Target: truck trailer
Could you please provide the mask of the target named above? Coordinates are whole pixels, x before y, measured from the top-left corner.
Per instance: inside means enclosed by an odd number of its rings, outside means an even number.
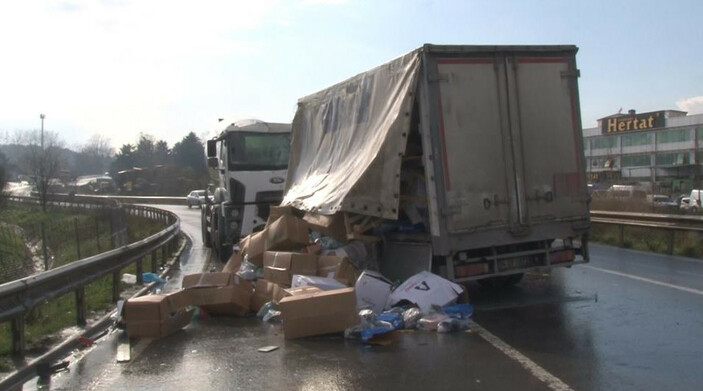
[[[575,46],[452,46],[428,44],[382,65],[299,100],[293,123],[286,192],[282,203],[316,215],[338,216],[368,238],[376,237],[381,271],[390,278],[401,280],[421,270],[430,270],[455,281],[481,280],[490,282],[517,283],[525,271],[588,262],[589,198],[586,180],[579,102]]]

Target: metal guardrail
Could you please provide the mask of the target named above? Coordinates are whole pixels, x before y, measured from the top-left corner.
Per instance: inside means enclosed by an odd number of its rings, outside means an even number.
[[[158,250],[162,249],[162,260],[166,259],[168,251],[174,251],[180,227],[180,220],[177,215],[167,211],[150,207],[134,205],[120,206],[126,213],[155,220],[160,220],[167,224],[167,228],[145,239],[44,272],[0,285],[0,323],[12,321],[13,354],[20,357],[24,355],[25,314],[33,308],[52,298],[75,291],[77,325],[86,326],[85,295],[85,286],[93,281],[106,275],[112,274],[113,302],[119,300],[120,269],[136,262],[138,280],[141,280],[143,258],[151,253],[151,271],[157,271]],[[75,201],[71,206],[75,206],[81,202],[92,207],[101,204],[94,200]],[[54,199],[53,204],[67,202],[62,200]],[[26,198],[21,202],[30,202]]]
[[[667,215],[661,214],[623,212],[596,211],[590,211],[591,223],[614,225],[619,227],[619,233],[618,242],[620,247],[623,247],[625,238],[625,227],[635,227],[659,229],[666,231],[669,234],[668,239],[667,254],[673,254],[674,250],[675,238],[676,232],[696,232],[703,233],[703,216]]]

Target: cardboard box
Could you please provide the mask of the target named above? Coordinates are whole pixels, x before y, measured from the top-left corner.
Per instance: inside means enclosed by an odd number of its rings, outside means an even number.
[[[251,306],[251,302],[253,287],[252,283],[248,281],[235,276],[232,285],[220,286],[193,288],[187,289],[191,295],[191,299],[194,305],[198,305],[210,315],[228,315],[243,316],[247,314]]]
[[[283,215],[269,226],[267,230],[266,242],[267,250],[274,251],[295,251],[309,244],[308,225],[305,221],[291,215]]]
[[[311,275],[315,275],[317,270],[317,256],[313,254],[305,254],[286,252],[275,252],[267,251],[264,256],[264,265],[263,272],[264,278],[272,282],[283,285],[290,286],[293,274]]]
[[[299,275],[297,274],[293,276],[291,284],[293,288],[308,286],[314,286],[319,288],[323,290],[332,290],[346,288],[347,284],[344,283],[333,278],[315,276]]]
[[[303,220],[307,222],[311,230],[318,232],[325,236],[330,236],[344,243],[347,241],[347,233],[344,221],[344,215],[340,212],[333,215],[325,215],[307,212],[303,217]]]
[[[356,305],[356,297],[353,287],[329,291],[303,293],[282,298],[279,304],[282,316],[284,335],[286,339],[291,339],[339,332],[343,332],[346,328],[358,325],[359,321]]]
[[[278,304],[282,298],[287,296],[285,290],[290,288],[287,288],[278,284],[271,283],[274,285],[273,288],[273,299],[274,303]]]
[[[192,310],[184,310],[190,301],[187,293],[180,291],[175,293],[167,295],[149,295],[131,299],[126,302],[124,307],[127,332],[130,338],[144,337],[151,338],[156,338],[168,335],[180,329],[189,324],[192,314]]]
[[[193,305],[191,295],[185,290],[180,290],[178,291],[172,292],[165,295],[170,304],[171,308],[181,310]]]
[[[268,302],[273,300],[274,292],[276,285],[264,279],[257,279],[254,290],[251,299],[250,309],[255,312],[258,312],[260,308]]]
[[[223,267],[222,272],[225,272],[236,273],[239,269],[241,265],[243,259],[241,255],[238,253],[234,253]]]
[[[323,277],[334,278],[350,286],[354,284],[360,274],[359,270],[353,264],[348,258],[337,256],[328,255],[322,256],[322,255],[318,257],[317,275]]]
[[[405,281],[390,294],[387,304],[389,307],[403,300],[406,300],[417,305],[423,313],[428,312],[432,305],[444,306],[453,303],[462,292],[462,286],[427,271],[423,271],[412,276]]]
[[[195,309],[193,309],[179,311],[161,321],[145,321],[131,322],[127,321],[127,328],[126,328],[129,338],[160,338],[172,334],[188,325],[192,318]]]
[[[227,272],[216,272],[212,273],[196,273],[183,276],[182,285],[183,288],[212,287],[224,286],[231,285],[234,277],[236,277],[235,273]]]
[[[263,256],[266,249],[266,241],[268,230],[264,229],[265,230],[249,235],[240,241],[240,253],[243,257],[246,255],[247,260],[260,268],[263,266]]]
[[[268,227],[279,218],[284,215],[289,215],[294,216],[299,218],[303,216],[303,212],[296,209],[291,206],[270,206],[269,212],[269,216],[267,220],[266,226]]]
[[[366,270],[359,277],[355,284],[355,289],[357,301],[357,305],[359,309],[366,308],[370,308],[375,314],[381,314],[385,307],[391,291],[392,283],[381,274],[377,272]]]
[[[298,295],[311,293],[322,292],[323,290],[315,286],[299,286],[301,287],[289,288],[283,289],[283,297],[293,296]]]
[[[322,245],[319,243],[314,243],[302,248],[300,252],[302,253],[319,255],[321,253],[322,249]]]

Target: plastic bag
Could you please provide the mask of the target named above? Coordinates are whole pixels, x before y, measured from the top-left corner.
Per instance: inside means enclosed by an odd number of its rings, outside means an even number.
[[[443,311],[447,314],[451,316],[452,318],[463,319],[469,318],[473,315],[474,309],[472,305],[467,303],[457,304],[450,305],[443,307]]]
[[[410,329],[416,328],[418,321],[422,318],[422,314],[419,308],[415,307],[411,307],[402,312],[403,323],[405,328]]]
[[[447,317],[449,318],[443,320],[438,323],[437,330],[438,333],[445,333],[465,330],[469,328],[469,322],[468,318],[462,319],[451,317]]]
[[[437,330],[440,323],[445,320],[450,318],[442,309],[441,307],[433,305],[428,313],[423,316],[418,320],[417,325],[418,328],[424,330]]]
[[[281,313],[276,305],[273,301],[269,301],[261,307],[257,313],[257,317],[262,318],[262,320],[266,322],[273,321],[277,322],[281,320]]]
[[[236,274],[242,278],[251,281],[257,279],[258,274],[257,271],[257,266],[250,262],[246,256]]]

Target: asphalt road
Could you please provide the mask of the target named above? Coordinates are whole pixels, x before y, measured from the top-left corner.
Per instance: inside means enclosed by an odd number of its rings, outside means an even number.
[[[295,389],[318,390],[380,389],[574,390],[699,390],[703,381],[703,372],[699,370],[703,353],[703,261],[624,250],[606,246],[592,245],[592,263],[528,276],[518,287],[498,291],[488,291],[470,285],[471,302],[476,306],[475,325],[470,332],[440,334],[418,331],[399,334],[389,347],[368,347],[334,336],[285,341],[278,325],[265,324],[254,318],[200,318],[183,330],[167,338],[141,341],[132,347],[132,360],[124,365],[115,363],[116,337],[106,337],[89,353],[73,357],[70,372],[61,373],[39,388],[58,390],[144,390]],[[181,274],[205,269],[209,251],[200,246],[199,210],[180,206],[169,206],[182,217],[182,229],[195,240],[188,259],[182,259]],[[258,353],[257,348],[275,344],[279,349],[269,353]],[[180,276],[175,274],[166,289],[177,289]],[[37,381],[25,384],[25,389],[37,389]]]

